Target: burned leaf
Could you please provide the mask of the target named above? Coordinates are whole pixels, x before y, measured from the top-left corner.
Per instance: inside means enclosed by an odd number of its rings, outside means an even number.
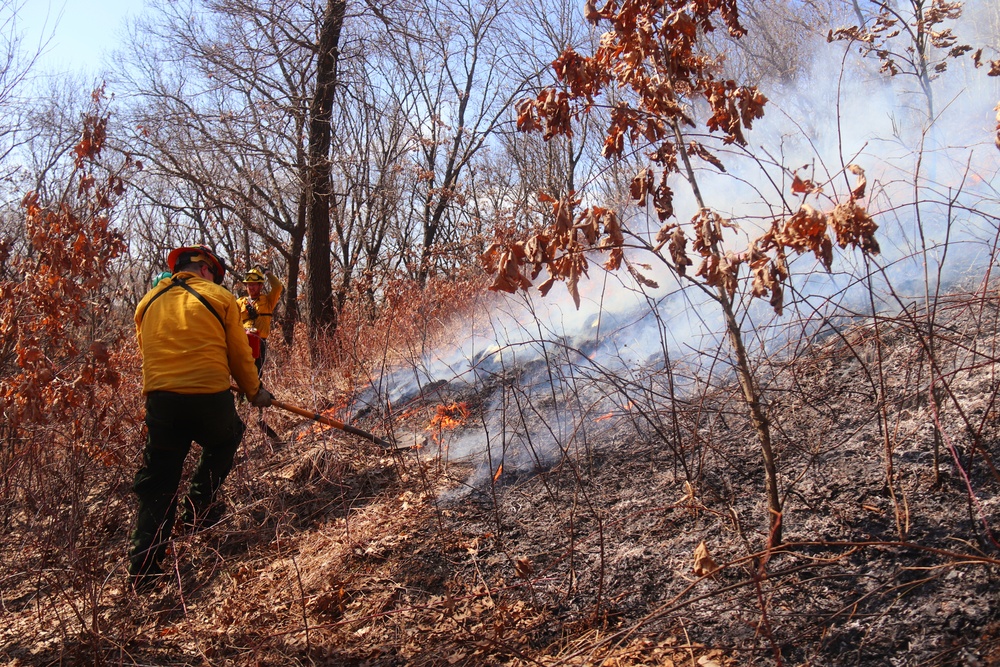
[[[630,186],[630,195],[632,199],[644,205],[648,196],[653,188],[654,182],[653,172],[647,168],[643,168],[633,179]]]
[[[738,98],[742,122],[747,129],[752,128],[753,121],[763,117],[764,113],[764,107],[769,100],[755,87],[741,87],[738,92]]]
[[[626,262],[626,267],[629,272],[638,283],[652,289],[656,289],[660,286],[656,282],[640,273],[633,264]]]
[[[693,571],[695,575],[701,577],[709,575],[721,569],[712,558],[704,541],[698,545],[694,552],[694,558]]]
[[[773,232],[772,238],[779,247],[789,248],[800,254],[811,250],[824,264],[829,270],[830,266],[822,250],[827,234],[827,215],[807,204],[803,204],[798,211],[789,218],[782,221]]]
[[[570,267],[566,279],[567,287],[574,301],[576,308],[579,309],[581,302],[578,283],[581,275],[586,275],[586,262],[580,257],[570,258]]]
[[[657,244],[653,249],[654,252],[658,252],[671,238],[673,230],[679,226],[675,223],[664,223],[658,231],[655,239]]]
[[[542,282],[537,288],[541,296],[545,297],[554,285],[556,281],[554,277],[550,275],[547,279]]]
[[[604,210],[601,217],[601,221],[604,226],[604,231],[606,237],[600,246],[603,248],[616,248],[621,247],[624,243],[624,237],[620,223],[616,214],[610,210]]]
[[[838,245],[842,248],[849,246],[858,247],[864,252],[871,254],[879,254],[880,250],[879,245],[874,235],[878,226],[864,208],[860,206],[852,199],[837,205],[830,216],[831,224],[836,234]]]
[[[658,219],[662,222],[672,216],[674,212],[672,201],[673,197],[673,193],[667,183],[667,174],[665,172],[658,187],[655,192],[653,201],[655,210],[656,210]]]
[[[687,240],[682,229],[678,225],[670,236],[670,253],[677,270],[680,275],[685,275],[686,267],[693,264],[692,260],[687,256],[686,250]]]
[[[574,212],[573,210],[578,201],[572,198],[572,192],[571,195],[554,202],[552,205],[552,210],[554,221],[553,231],[558,235],[567,232],[572,228]]]
[[[694,155],[716,167],[719,171],[724,172],[726,171],[725,167],[719,158],[713,154],[703,145],[697,142],[693,141],[688,145],[688,150],[691,155]]]
[[[613,248],[610,253],[608,258],[603,265],[604,268],[609,271],[615,271],[620,267],[624,257],[624,252],[620,247],[618,248]]]
[[[542,129],[542,124],[538,117],[535,100],[529,98],[520,101],[517,106],[517,128],[519,132],[536,132]]]
[[[656,150],[648,154],[651,161],[664,167],[665,171],[669,173],[676,170],[677,164],[677,150],[675,144],[669,141],[663,141]]]
[[[782,273],[777,266],[777,262],[763,255],[750,264],[751,272],[753,277],[752,294],[756,297],[761,298],[770,295],[769,302],[776,314],[780,316],[783,312],[783,298]]]
[[[521,261],[514,252],[508,250],[499,256],[497,263],[497,276],[489,289],[495,291],[502,291],[514,294],[518,289],[526,289],[531,286],[531,282],[521,273]]]
[[[857,199],[861,199],[865,197],[867,182],[864,169],[853,163],[847,166],[847,169],[858,177],[856,185],[852,190],[852,198]]]
[[[695,240],[693,244],[693,249],[703,256],[707,256],[713,253],[717,244],[722,240],[721,232],[722,222],[722,217],[709,209],[702,209],[697,215],[692,218],[691,222],[695,229]]]
[[[492,273],[498,271],[498,263],[502,246],[498,242],[493,242],[482,255],[480,259],[482,265],[485,271]]]
[[[549,237],[544,234],[536,234],[527,240],[524,245],[524,249],[525,261],[538,266],[551,260],[551,256],[548,248]]]

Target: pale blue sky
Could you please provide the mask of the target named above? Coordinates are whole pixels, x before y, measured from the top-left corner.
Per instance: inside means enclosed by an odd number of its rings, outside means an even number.
[[[125,16],[135,16],[142,12],[143,0],[24,0],[17,15],[18,27],[24,39],[22,46],[27,51],[34,51],[42,40],[52,35],[51,40],[36,65],[36,74],[64,72],[95,74],[99,72],[104,54],[114,48],[123,31]]]

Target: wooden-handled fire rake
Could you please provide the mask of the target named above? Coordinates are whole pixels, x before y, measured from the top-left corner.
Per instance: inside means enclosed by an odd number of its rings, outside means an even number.
[[[323,415],[319,413],[292,405],[283,401],[272,399],[271,405],[278,408],[294,413],[362,438],[386,449],[404,449],[407,447],[401,447],[392,442],[378,437],[371,433],[340,421]]]
[[[272,398],[271,406],[285,410],[362,438],[385,449],[396,450],[403,450],[410,449],[417,445],[402,445],[392,441],[384,439],[366,431],[311,410],[304,409],[280,400]],[[239,393],[239,388],[234,386],[230,388]]]

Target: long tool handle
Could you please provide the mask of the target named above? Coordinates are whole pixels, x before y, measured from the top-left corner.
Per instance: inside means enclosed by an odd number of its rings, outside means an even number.
[[[308,418],[329,426],[342,430],[346,432],[363,438],[384,448],[391,449],[396,449],[394,444],[366,431],[344,423],[340,421],[309,410],[298,407],[273,398],[270,405]]]

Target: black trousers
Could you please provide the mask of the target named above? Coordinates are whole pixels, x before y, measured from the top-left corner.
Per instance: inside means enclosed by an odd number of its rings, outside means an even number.
[[[263,368],[265,362],[267,350],[267,340],[262,337],[259,341],[259,355],[257,359],[255,359],[255,365],[257,369],[259,378],[262,378]]]
[[[216,493],[232,468],[234,457],[245,430],[245,425],[236,413],[233,395],[228,390],[214,394],[180,394],[169,392],[151,392],[146,398],[147,441],[143,455],[144,463],[136,475],[133,488],[139,499],[138,511],[131,541],[129,572],[135,576],[159,571],[159,564],[165,554],[175,517],[183,465],[193,441],[201,446],[201,454],[191,480],[186,505],[197,515],[201,516],[215,500]]]

